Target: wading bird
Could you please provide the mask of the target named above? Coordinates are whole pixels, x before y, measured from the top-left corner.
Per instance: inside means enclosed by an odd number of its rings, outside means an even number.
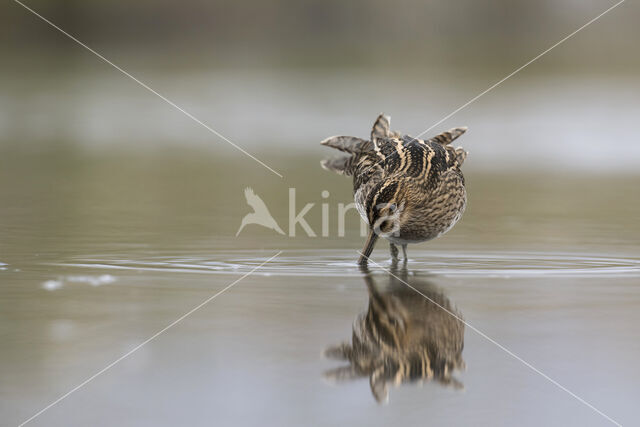
[[[466,131],[465,127],[454,128],[427,140],[422,140],[390,131],[390,118],[382,113],[374,123],[370,140],[349,136],[336,136],[325,139],[321,144],[343,151],[348,155],[325,160],[321,164],[325,169],[353,177],[354,200],[359,213],[369,226],[369,233],[359,260],[359,264],[366,264],[379,235],[389,240],[392,258],[397,261],[398,255],[397,245],[402,245],[404,258],[407,259],[406,249],[407,243],[416,243],[434,239],[451,229],[461,217],[466,206],[466,193],[463,176],[460,168],[468,153],[461,148],[453,148],[450,144]]]

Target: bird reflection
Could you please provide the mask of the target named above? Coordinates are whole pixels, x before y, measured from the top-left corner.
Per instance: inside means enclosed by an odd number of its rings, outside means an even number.
[[[461,314],[439,288],[429,282],[409,275],[406,268],[392,270],[385,285],[376,282],[367,268],[363,266],[364,278],[369,294],[369,302],[367,311],[359,315],[354,322],[351,341],[327,348],[325,354],[331,358],[347,361],[349,365],[326,371],[325,375],[329,380],[340,381],[369,377],[372,394],[378,402],[386,402],[388,398],[388,384],[399,385],[406,382],[434,380],[442,384],[462,388],[462,383],[452,376],[455,371],[464,369],[465,365],[462,356],[464,340],[464,325]]]

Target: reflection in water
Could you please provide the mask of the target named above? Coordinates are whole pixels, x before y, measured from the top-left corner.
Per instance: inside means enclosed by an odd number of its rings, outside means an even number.
[[[451,375],[454,371],[464,369],[465,365],[462,356],[464,341],[464,325],[461,315],[442,292],[430,282],[408,275],[406,268],[393,271],[386,286],[379,286],[366,268],[364,277],[369,293],[369,303],[367,311],[359,315],[354,322],[352,342],[330,347],[324,352],[328,357],[348,361],[349,365],[326,371],[325,376],[329,379],[338,381],[369,377],[372,392],[378,403],[388,400],[388,383],[399,385],[405,382],[433,379],[444,385],[452,385],[459,389],[463,385]],[[407,283],[422,293],[422,295],[403,282]],[[457,318],[443,309],[455,314]]]

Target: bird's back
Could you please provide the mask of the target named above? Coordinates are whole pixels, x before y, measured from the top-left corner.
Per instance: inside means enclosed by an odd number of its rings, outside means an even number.
[[[464,179],[460,170],[460,166],[464,159],[465,152],[461,149],[455,149],[449,145],[444,145],[435,138],[426,141],[414,138],[408,135],[380,139],[373,153],[366,153],[359,156],[354,173],[354,193],[356,197],[356,204],[363,203],[362,211],[371,212],[372,208],[389,202],[406,193],[409,200],[426,201],[430,199],[432,194],[437,192],[445,180],[450,180],[451,176],[459,177],[459,181],[464,185]]]
[[[414,184],[420,184],[427,188],[436,186],[440,175],[449,170],[460,171],[455,150],[449,146],[445,146],[433,140],[426,141],[414,138],[408,135],[402,137],[385,139],[381,149],[383,170],[383,179],[389,179],[396,177],[407,180]]]

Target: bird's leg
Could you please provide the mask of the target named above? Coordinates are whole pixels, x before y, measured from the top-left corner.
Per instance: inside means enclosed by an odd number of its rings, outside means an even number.
[[[377,240],[378,236],[375,231],[376,230],[371,229],[364,247],[361,253],[358,263],[361,265],[368,263],[368,259],[374,247]]]
[[[398,249],[396,245],[392,243],[390,243],[390,252],[392,261],[398,261],[398,253],[399,253]]]
[[[404,261],[406,262],[408,260],[407,251],[407,244],[403,244],[402,246]]]

